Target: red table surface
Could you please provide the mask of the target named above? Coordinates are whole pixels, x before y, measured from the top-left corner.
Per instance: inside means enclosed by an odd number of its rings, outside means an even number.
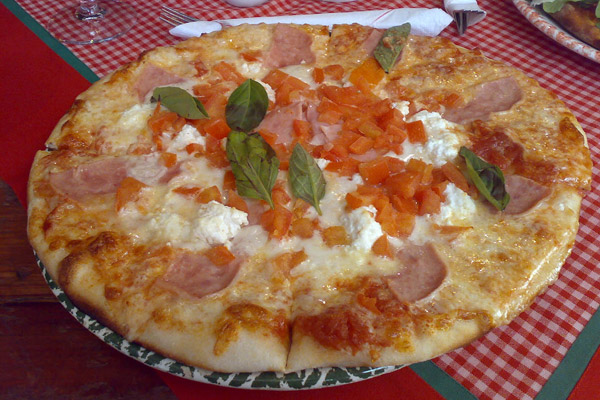
[[[0,99],[0,109],[4,116],[0,136],[4,151],[0,171],[0,176],[14,189],[22,203],[25,204],[25,187],[32,158],[59,118],[69,107],[76,95],[90,85],[79,73],[66,63],[1,5],[0,14],[4,27],[0,35],[3,45],[3,55],[0,61],[0,72],[2,77],[2,95]],[[344,397],[367,398],[373,395],[384,398],[441,398],[438,394],[411,370],[406,368],[399,371],[356,384],[334,388],[296,392],[243,391],[193,382],[160,372],[165,381],[181,399],[239,398],[243,393],[244,398],[329,398],[339,398]],[[600,398],[600,352],[597,352],[572,394],[571,398],[578,399]]]

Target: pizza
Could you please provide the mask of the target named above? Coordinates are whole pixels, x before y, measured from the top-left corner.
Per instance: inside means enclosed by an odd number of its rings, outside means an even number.
[[[556,278],[575,241],[582,198],[590,188],[591,162],[584,132],[563,101],[515,68],[487,58],[479,51],[462,49],[445,38],[412,36],[408,24],[383,31],[359,25],[324,26],[265,24],[234,27],[148,52],[99,81],[79,96],[34,159],[28,187],[28,233],[32,246],[54,280],[78,307],[128,339],[185,364],[221,372],[294,371],[312,367],[402,365],[425,360],[466,344],[518,315]]]
[[[600,50],[600,3],[596,0],[542,0],[532,1],[532,5],[544,3],[543,8],[552,18],[558,22],[568,31],[576,37],[596,48]]]

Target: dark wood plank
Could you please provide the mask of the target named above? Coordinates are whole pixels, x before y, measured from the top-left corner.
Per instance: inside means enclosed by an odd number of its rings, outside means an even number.
[[[26,229],[26,212],[17,199],[11,188],[4,182],[0,180],[0,302],[45,301],[55,302],[56,300],[43,278],[37,265],[30,245],[27,238]]]
[[[175,399],[174,395],[153,369],[120,353],[94,336],[76,321],[57,301],[46,284],[36,263],[26,235],[26,213],[9,187],[0,179],[0,352],[2,359],[0,370],[0,398],[7,399]]]

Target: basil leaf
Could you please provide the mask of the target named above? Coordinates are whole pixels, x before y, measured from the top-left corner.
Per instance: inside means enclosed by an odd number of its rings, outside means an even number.
[[[510,195],[506,192],[504,175],[498,166],[487,163],[470,150],[463,146],[458,153],[465,159],[466,163],[468,176],[472,181],[483,196],[495,207],[499,210],[504,210],[510,201]]]
[[[323,215],[318,202],[325,196],[326,183],[322,172],[313,157],[298,143],[294,148],[289,163],[289,176],[292,193],[295,197],[300,198],[308,202],[315,207],[319,215]]]
[[[274,209],[274,204],[272,198],[271,193],[276,181],[278,169],[280,163],[275,152],[267,142],[257,133],[248,133],[237,131],[232,131],[228,134],[226,149],[227,157],[230,162],[235,179],[238,193],[242,196],[250,198],[264,200]]]
[[[226,120],[231,129],[244,132],[249,132],[258,126],[266,114],[269,103],[267,92],[261,84],[249,78],[230,94],[226,108]]]
[[[543,6],[543,10],[548,13],[555,13],[561,10],[562,8],[569,0],[553,0],[555,1],[544,3]]]
[[[159,87],[154,89],[151,101],[160,101],[163,106],[170,110],[187,119],[202,119],[209,118],[209,116],[201,102],[185,90],[178,87]]]
[[[595,10],[595,14],[596,18],[599,18],[600,20],[600,0],[597,5]],[[598,24],[597,25],[598,27]]]
[[[405,24],[387,29],[384,33],[378,44],[374,50],[374,56],[386,73],[388,73],[392,69],[398,58],[406,42],[411,30],[410,22]]]

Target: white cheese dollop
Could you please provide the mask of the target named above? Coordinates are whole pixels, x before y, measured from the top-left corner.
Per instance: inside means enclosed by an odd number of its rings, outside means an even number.
[[[471,197],[452,183],[449,183],[444,190],[445,201],[441,205],[440,213],[434,216],[434,222],[443,225],[450,225],[463,223],[471,218],[475,214],[476,208],[475,203]]]
[[[193,221],[191,229],[194,236],[198,239],[204,241],[209,245],[225,243],[236,235],[244,225],[248,225],[248,214],[235,208],[226,206],[215,201],[201,205],[197,213],[197,217]]]
[[[403,142],[403,152],[400,156],[392,152],[385,155],[399,158],[406,161],[412,158],[416,158],[438,167],[455,158],[458,154],[461,144],[458,136],[455,132],[455,128],[454,124],[443,119],[438,112],[421,111],[407,119],[408,123],[419,120],[423,122],[427,136],[427,141],[423,144],[416,143],[416,144],[411,143],[407,140]]]
[[[205,137],[201,135],[197,129],[191,125],[185,124],[168,146],[166,151],[174,153],[181,152],[185,152],[185,148],[188,144],[195,143],[200,144],[204,146],[206,143]]]
[[[374,243],[383,233],[380,224],[375,220],[374,215],[376,215],[377,211],[374,206],[368,206],[366,207],[360,207],[347,214],[342,215],[341,221],[352,241],[352,246],[360,250],[370,250]]]

